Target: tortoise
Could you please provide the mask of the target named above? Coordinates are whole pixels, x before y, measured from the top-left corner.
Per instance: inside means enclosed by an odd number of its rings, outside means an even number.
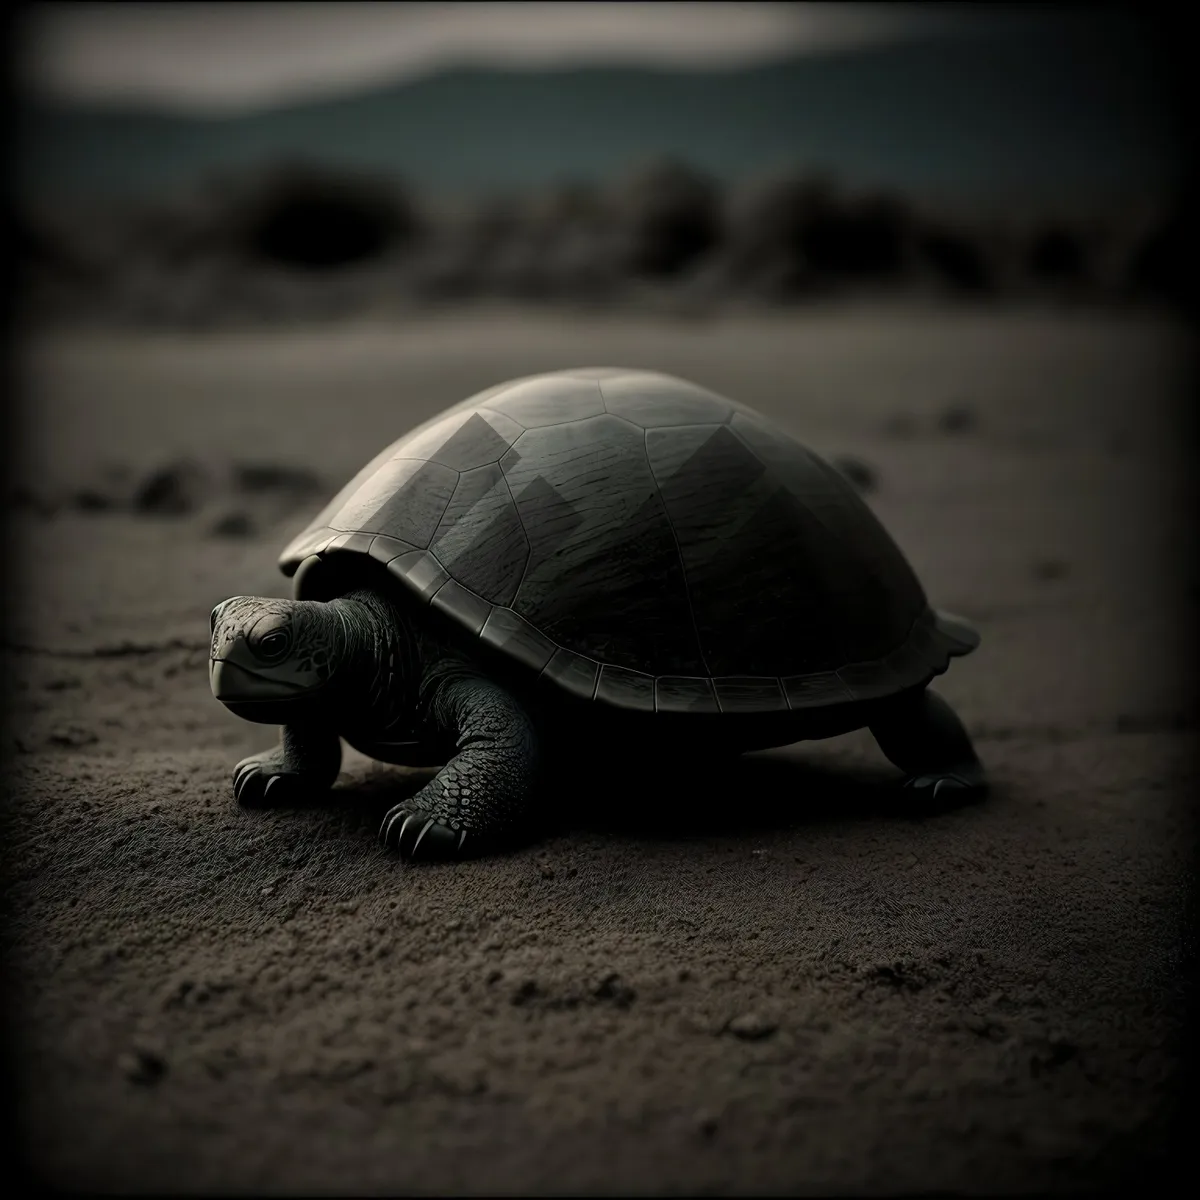
[[[318,794],[333,785],[341,765],[341,740],[385,763],[442,767],[419,792],[388,810],[379,837],[405,860],[458,857],[492,851],[532,824],[534,796],[556,753],[600,759],[616,745],[664,755],[732,755],[867,728],[910,787],[967,798],[987,788],[983,769],[959,717],[927,684],[980,641],[966,620],[933,609],[905,556],[852,485],[831,465],[751,408],[687,381],[647,369],[578,368],[514,379],[477,393],[400,438],[364,467],[282,553],[278,565],[293,581],[293,599],[235,596],[212,609],[210,679],[214,696],[242,719],[283,726],[280,746],[240,760],[232,775],[236,800],[251,806]]]

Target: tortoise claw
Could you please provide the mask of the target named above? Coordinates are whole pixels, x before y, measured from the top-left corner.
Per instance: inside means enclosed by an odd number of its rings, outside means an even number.
[[[379,836],[384,845],[397,851],[401,859],[407,861],[426,861],[443,860],[458,857],[466,840],[467,831],[451,829],[426,812],[399,805],[387,812],[380,829]]]
[[[255,808],[302,800],[310,792],[305,779],[297,773],[284,770],[271,752],[250,757],[239,762],[234,770],[232,787],[236,802],[243,807]]]
[[[981,764],[968,763],[941,770],[911,776],[903,781],[903,787],[925,792],[936,800],[948,801],[971,798],[983,794],[986,790],[986,782]]]

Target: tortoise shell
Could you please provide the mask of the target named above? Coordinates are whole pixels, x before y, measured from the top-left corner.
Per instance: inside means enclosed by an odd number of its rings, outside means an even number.
[[[366,554],[385,566],[411,593],[493,647],[572,694],[632,710],[690,712],[777,712],[879,698],[926,683],[979,641],[968,624],[931,609],[921,585],[901,551],[859,495],[837,470],[750,408],[683,380],[651,371],[591,367],[525,377],[482,391],[399,439],[368,464],[285,550],[279,564],[289,577],[312,555],[326,561],[325,588],[338,561]],[[312,598],[318,573],[305,570],[297,579],[297,598]]]

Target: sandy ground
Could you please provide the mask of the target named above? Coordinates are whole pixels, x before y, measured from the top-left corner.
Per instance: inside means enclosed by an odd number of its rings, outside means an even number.
[[[1136,1179],[1163,1161],[1179,1062],[1180,924],[1193,841],[1184,799],[1194,781],[1194,711],[1183,687],[1197,594],[1181,473],[1172,469],[1189,343],[1165,318],[853,309],[700,322],[482,314],[432,318],[403,327],[198,337],[45,333],[23,341],[22,380],[29,418],[19,469],[31,484],[13,518],[25,600],[9,623],[5,911],[12,1059],[20,1137],[36,1179],[71,1189],[278,1192],[850,1192],[1059,1190]],[[859,457],[878,474],[869,499],[911,558],[936,603],[975,620],[985,640],[938,684],[967,721],[996,784],[986,803],[934,817],[904,810],[892,770],[865,734],[753,756],[703,789],[672,796],[644,785],[632,760],[600,803],[562,787],[562,829],[512,855],[458,865],[403,868],[376,844],[377,817],[416,778],[351,755],[328,803],[311,810],[239,812],[230,796],[230,767],[273,735],[229,716],[208,693],[207,611],[231,593],[287,594],[274,557],[322,501],[388,440],[472,390],[537,369],[610,364],[653,367],[687,376],[760,408],[821,452]]]

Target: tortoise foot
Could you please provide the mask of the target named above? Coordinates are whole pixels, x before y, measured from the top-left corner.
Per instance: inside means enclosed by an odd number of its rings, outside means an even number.
[[[912,775],[904,780],[902,786],[925,793],[931,798],[948,803],[965,802],[983,795],[987,788],[984,772],[981,764],[977,760]]]
[[[312,782],[301,773],[286,768],[281,753],[276,749],[247,757],[237,764],[233,773],[233,792],[238,805],[249,808],[259,808],[309,800],[317,793]]]
[[[386,847],[398,851],[400,858],[406,861],[442,861],[462,857],[470,836],[465,828],[456,830],[442,823],[430,813],[406,803],[398,805],[389,810],[385,816],[379,832],[380,839]]]

